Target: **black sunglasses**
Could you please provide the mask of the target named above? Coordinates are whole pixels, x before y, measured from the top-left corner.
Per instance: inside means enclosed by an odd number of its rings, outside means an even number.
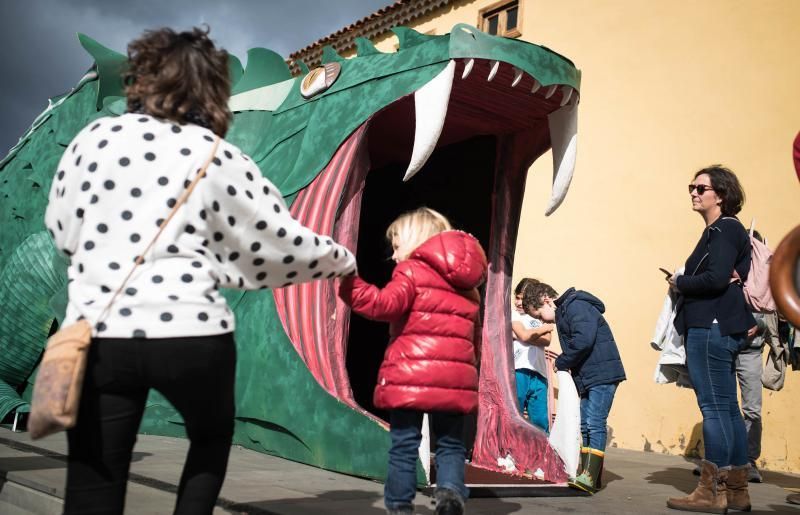
[[[714,191],[712,187],[710,186],[705,185],[701,184],[697,185],[693,184],[689,184],[688,186],[688,190],[690,194],[696,189],[697,189],[698,195],[702,195],[707,191]]]

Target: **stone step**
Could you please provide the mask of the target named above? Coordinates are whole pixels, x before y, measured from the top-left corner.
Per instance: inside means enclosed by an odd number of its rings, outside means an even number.
[[[59,499],[32,488],[9,481],[0,482],[0,512],[4,515],[41,515],[60,514],[62,509],[62,504]]]
[[[0,514],[7,515],[15,514],[58,515],[62,513],[66,467],[66,458],[61,453],[25,443],[7,441],[0,448],[0,503]],[[176,486],[154,479],[134,475],[133,480],[129,481],[126,498],[126,515],[158,515],[172,512],[174,508]],[[225,514],[230,512],[217,507],[213,514]]]

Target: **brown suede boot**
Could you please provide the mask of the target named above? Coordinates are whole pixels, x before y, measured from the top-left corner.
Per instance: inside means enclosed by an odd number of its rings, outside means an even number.
[[[685,498],[671,498],[667,500],[667,506],[673,509],[686,511],[723,514],[727,512],[726,486],[724,481],[727,471],[720,471],[714,463],[705,460],[701,461],[701,476],[698,485],[694,491]]]
[[[749,464],[744,466],[732,467],[728,472],[726,482],[727,505],[729,509],[744,511],[751,511],[751,504],[748,489],[748,478]]]

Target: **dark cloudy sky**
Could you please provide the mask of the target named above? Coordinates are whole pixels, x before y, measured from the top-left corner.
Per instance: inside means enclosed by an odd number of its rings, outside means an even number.
[[[69,90],[92,64],[92,60],[77,42],[76,32],[85,33],[108,47],[124,53],[127,42],[140,34],[144,29],[165,26],[183,29],[203,23],[210,24],[212,38],[246,64],[246,50],[253,47],[265,47],[285,56],[393,2],[389,0],[0,0],[0,159],[15,144],[34,119],[47,105],[47,99]]]

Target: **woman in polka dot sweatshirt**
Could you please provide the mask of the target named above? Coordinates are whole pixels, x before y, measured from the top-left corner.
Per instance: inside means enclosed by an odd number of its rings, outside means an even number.
[[[157,388],[182,412],[192,444],[178,493],[176,513],[210,513],[223,480],[233,430],[235,351],[232,335],[236,321],[218,288],[260,289],[352,274],[356,268],[353,254],[326,236],[318,235],[292,218],[279,190],[262,175],[257,165],[236,147],[222,139],[206,174],[140,264],[104,320],[97,320],[134,263],[210,155],[217,135],[224,135],[231,117],[227,104],[230,88],[226,52],[216,49],[203,30],[180,33],[165,29],[148,32],[129,45],[128,114],[99,119],[86,126],[67,147],[53,180],[45,222],[58,249],[69,257],[69,302],[64,324],[85,318],[96,325],[77,427],[69,431],[70,455],[64,513],[82,513],[83,508],[96,503],[122,511],[130,454],[149,388]]]

